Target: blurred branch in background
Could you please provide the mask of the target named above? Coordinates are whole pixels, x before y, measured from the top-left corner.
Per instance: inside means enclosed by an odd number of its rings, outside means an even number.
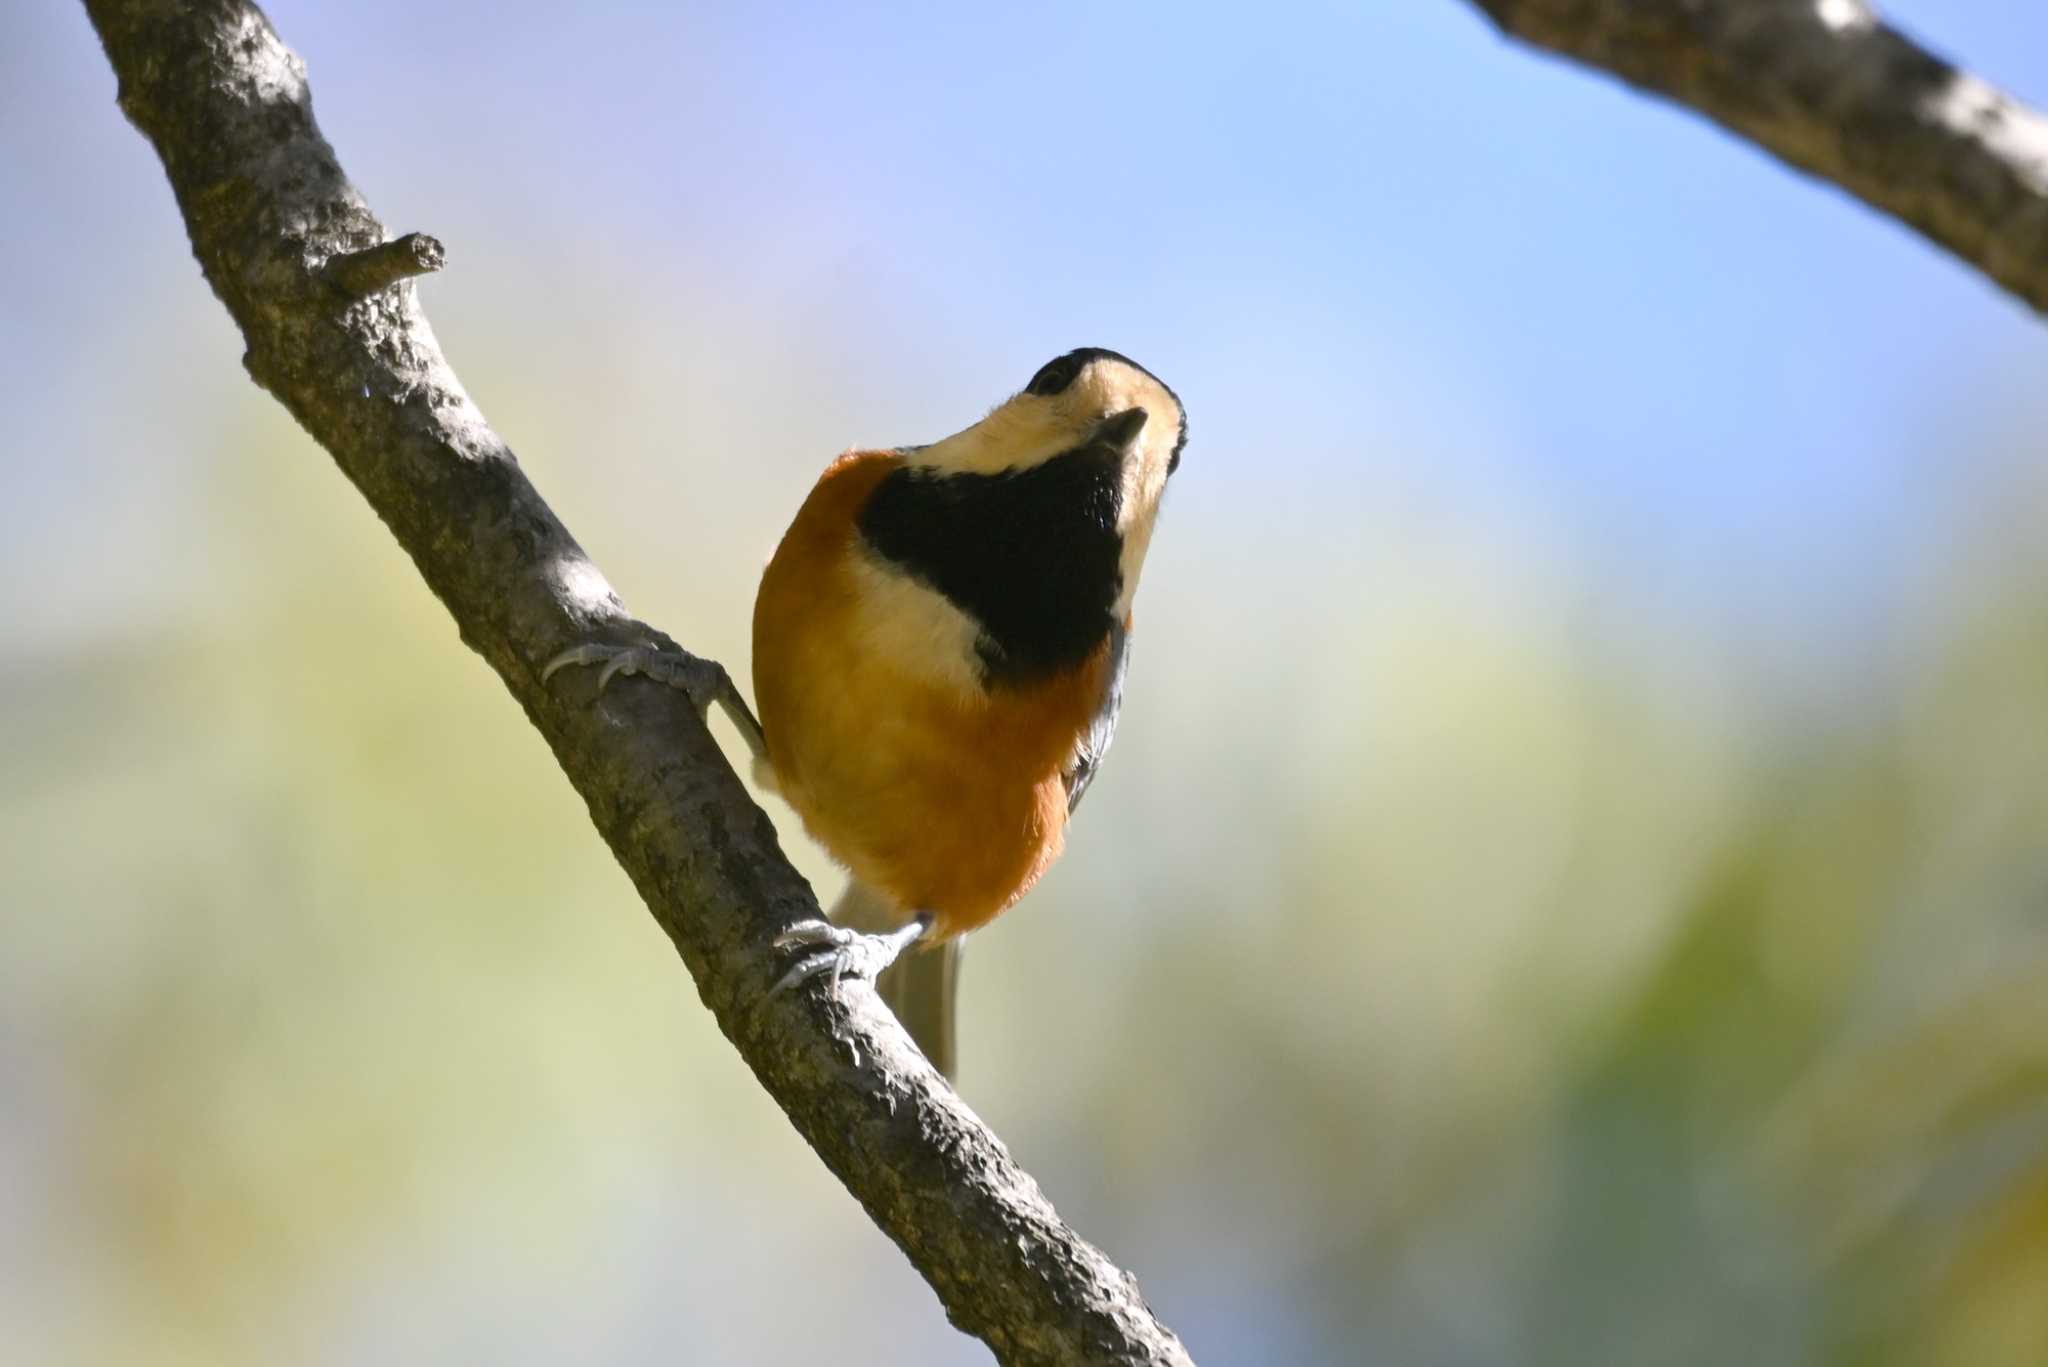
[[[1883,23],[1865,0],[1471,0],[1509,34],[1613,74],[1702,113],[1799,168],[1836,184],[1923,233],[2040,311],[2048,311],[2048,119]]]
[[[643,639],[656,633],[632,620],[461,388],[403,279],[440,265],[440,244],[416,234],[391,244],[315,126],[303,67],[255,6],[233,0],[89,0],[86,6],[120,80],[120,105],[161,156],[207,278],[244,333],[246,368],[332,455],[385,521],[456,620],[464,640],[492,665],[549,743],[612,849],[681,953],[722,1029],[812,1146],[935,1287],[955,1325],[986,1340],[1004,1363],[1186,1363],[1179,1341],[1146,1310],[1133,1280],[1070,1230],[996,1138],[918,1056],[867,987],[833,1001],[829,1030],[817,1028],[818,994],[792,994],[762,1009],[774,933],[816,910],[815,898],[778,849],[774,832],[683,701],[664,688],[627,688],[595,706],[585,685],[558,699],[543,686],[535,662],[594,634]]]

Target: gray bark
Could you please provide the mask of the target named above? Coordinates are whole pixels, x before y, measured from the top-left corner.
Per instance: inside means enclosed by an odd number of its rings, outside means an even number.
[[[1864,0],[1470,0],[1508,34],[1600,69],[1698,111],[1791,164],[1839,186],[1910,225],[2039,311],[2048,311],[2048,119],[1884,24]]]
[[[594,702],[591,670],[570,671],[543,688],[539,663],[585,639],[669,641],[630,616],[475,407],[442,356],[408,278],[440,265],[440,244],[414,234],[392,244],[314,124],[304,68],[254,5],[238,0],[85,0],[118,79],[120,107],[160,154],[204,275],[245,336],[244,366],[328,452],[380,515],[454,618],[462,638],[499,674],[587,803],[594,822],[684,960],[716,1022],[807,1141],[936,1290],[951,1320],[1011,1364],[1188,1364],[1182,1345],[1145,1307],[1133,1279],[1067,1227],[997,1138],[923,1061],[865,983],[762,998],[781,965],[769,942],[787,926],[819,914],[815,899],[682,694],[638,680],[621,680]]]

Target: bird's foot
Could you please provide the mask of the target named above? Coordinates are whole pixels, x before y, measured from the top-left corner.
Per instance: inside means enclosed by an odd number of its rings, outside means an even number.
[[[648,645],[625,646],[591,642],[569,648],[547,661],[540,676],[544,685],[560,669],[572,666],[601,665],[596,688],[600,694],[617,675],[639,675],[683,692],[702,717],[714,703],[722,706],[758,758],[765,758],[766,750],[761,728],[722,664],[679,649],[667,650]]]
[[[596,684],[600,694],[617,674],[640,675],[684,692],[701,713],[733,687],[722,664],[679,650],[664,650],[648,645],[628,646],[589,642],[565,650],[548,661],[541,672],[544,684],[559,670],[573,666],[602,665]]]
[[[776,949],[807,951],[770,988],[766,997],[772,998],[815,977],[827,976],[829,990],[835,992],[843,976],[872,980],[893,963],[903,951],[931,929],[931,916],[922,914],[899,929],[885,934],[860,933],[821,919],[800,922],[777,937]]]

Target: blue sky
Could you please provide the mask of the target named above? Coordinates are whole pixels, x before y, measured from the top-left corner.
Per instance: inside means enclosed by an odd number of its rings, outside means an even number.
[[[393,228],[426,227],[451,243],[452,269],[427,289],[438,327],[479,397],[533,380],[482,349],[502,344],[536,367],[616,348],[621,317],[643,344],[678,352],[674,395],[700,411],[764,372],[792,392],[790,445],[923,439],[964,419],[1065,345],[1102,341],[1144,358],[1190,398],[1202,497],[1292,518],[1337,514],[1389,476],[1540,511],[1597,576],[1663,586],[1758,626],[1853,628],[1868,584],[1917,552],[1915,521],[1976,472],[1939,435],[2034,403],[2026,375],[2048,352],[2025,311],[1908,233],[1683,114],[1503,43],[1462,4],[1445,3],[1272,11],[1051,7],[1022,18],[969,7],[707,9],[669,6],[275,7],[275,22],[310,62],[319,116],[352,173]],[[15,514],[50,538],[153,521],[146,495],[110,514],[81,496],[96,481],[176,496],[150,458],[147,417],[105,378],[163,368],[148,322],[192,338],[177,358],[212,395],[246,404],[224,320],[196,283],[147,150],[114,115],[108,78],[79,13],[61,6],[16,17],[26,40],[8,43],[0,199],[28,257],[51,267],[10,281],[0,358],[14,378],[18,451],[1,476]],[[2021,93],[2048,92],[2048,18],[2023,5],[1900,6],[1894,17]]]

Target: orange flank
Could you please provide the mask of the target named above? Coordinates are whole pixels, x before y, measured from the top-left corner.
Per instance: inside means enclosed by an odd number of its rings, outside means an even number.
[[[905,914],[932,913],[932,940],[943,940],[983,925],[1027,893],[1061,852],[1068,809],[1062,776],[1104,695],[1109,645],[1076,668],[1026,689],[984,688],[967,680],[971,659],[949,660],[955,671],[917,666],[875,642],[890,625],[873,620],[885,608],[858,581],[867,552],[855,544],[858,512],[878,482],[901,463],[891,452],[853,452],[838,459],[819,481],[780,544],[763,578],[756,604],[753,645],[757,700],[777,786],[814,836],[861,881],[894,900]],[[934,641],[946,639],[949,608],[926,590],[918,589]],[[972,639],[952,640],[952,654],[965,656]]]

